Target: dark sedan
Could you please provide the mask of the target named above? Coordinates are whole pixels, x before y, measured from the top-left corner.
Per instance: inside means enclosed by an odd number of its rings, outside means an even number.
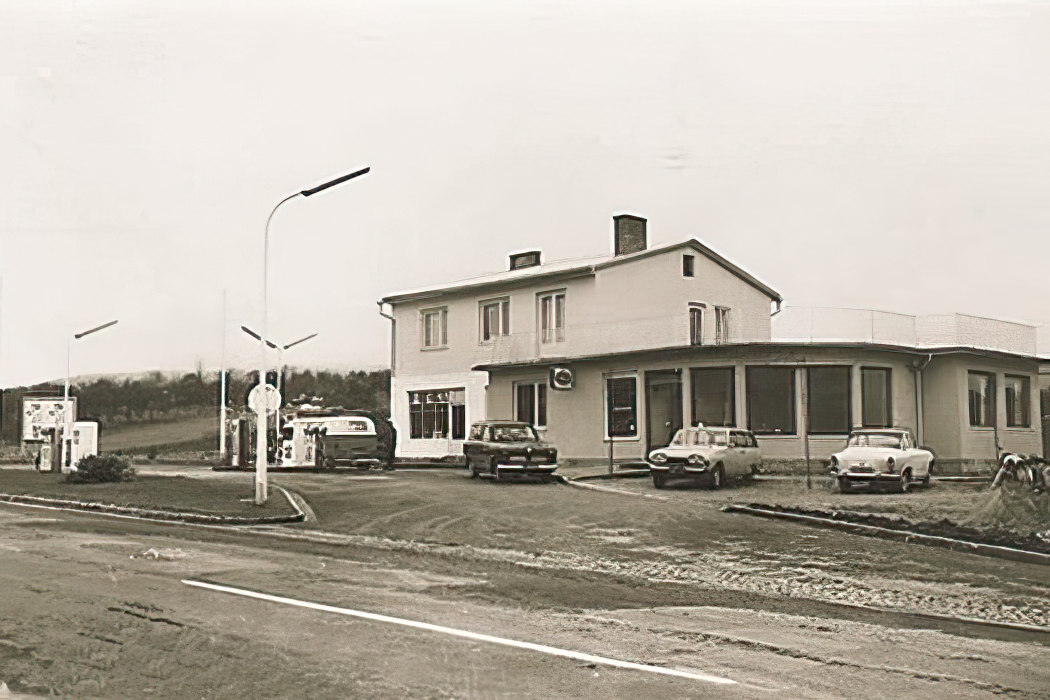
[[[471,478],[486,474],[497,480],[512,475],[552,477],[557,467],[557,449],[539,437],[532,425],[523,422],[509,421],[482,421],[473,424],[463,448],[468,473]]]

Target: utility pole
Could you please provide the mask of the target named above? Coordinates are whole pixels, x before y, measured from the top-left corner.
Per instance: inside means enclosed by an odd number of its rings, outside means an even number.
[[[226,372],[225,360],[227,316],[227,290],[223,289],[222,335],[220,373],[220,400],[219,423],[219,453],[220,463],[225,465],[227,456],[227,437],[226,433],[227,417]]]

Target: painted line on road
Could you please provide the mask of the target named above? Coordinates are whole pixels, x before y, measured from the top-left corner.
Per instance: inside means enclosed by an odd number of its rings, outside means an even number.
[[[614,659],[550,646],[515,640],[422,622],[272,595],[244,589],[189,579],[184,579],[183,583],[190,586],[282,604],[393,624],[516,648],[529,650],[570,659],[620,668],[696,680],[721,685],[736,685],[736,681],[724,677],[698,672],[680,670]]]
[[[642,493],[588,483],[559,475],[555,475],[562,483],[573,487],[629,496],[647,498],[651,500],[662,501],[666,501],[670,500],[668,497],[654,494]]]

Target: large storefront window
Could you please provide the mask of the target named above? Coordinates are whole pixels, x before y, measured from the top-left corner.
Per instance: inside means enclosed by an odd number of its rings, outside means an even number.
[[[994,375],[987,373],[970,371],[968,375],[968,401],[970,425],[976,427],[991,427],[995,425],[995,380]]]
[[[444,390],[409,392],[410,439],[447,439],[462,440],[465,435],[465,390],[461,388]]]
[[[891,370],[887,368],[862,368],[862,427],[891,427],[892,423],[891,402]]]
[[[607,424],[609,437],[633,437],[637,435],[637,378],[633,376],[611,378],[607,378]]]
[[[748,422],[749,429],[758,434],[795,434],[795,369],[790,367],[748,367],[746,371]]]
[[[734,368],[691,368],[692,414],[693,423],[701,423],[706,426],[735,426],[735,375]]]
[[[1029,377],[1006,375],[1005,382],[1006,418],[1008,427],[1031,427],[1030,416],[1030,400]]]
[[[536,427],[546,427],[547,423],[546,411],[547,387],[545,382],[528,382],[515,385],[515,419],[533,424]]]
[[[851,378],[850,367],[811,367],[807,369],[807,383],[809,433],[816,434],[847,435],[851,429],[850,398],[851,394],[850,387]]]

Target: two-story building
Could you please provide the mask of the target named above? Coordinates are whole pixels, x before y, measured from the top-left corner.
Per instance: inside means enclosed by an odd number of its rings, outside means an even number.
[[[785,309],[779,292],[697,240],[649,248],[645,220],[633,215],[614,216],[613,254],[604,257],[543,263],[539,250],[512,254],[506,271],[445,285],[390,295],[379,303],[392,320],[391,413],[401,435],[400,457],[434,458],[459,455],[470,422],[484,418],[528,420],[546,434],[566,460],[640,459],[684,424],[735,425],[754,430],[766,457],[787,461],[825,457],[840,448],[851,426],[908,426],[935,451],[945,470],[994,460],[997,447],[1026,452],[1039,452],[1037,372],[1034,327],[959,315],[919,317],[865,311]],[[555,369],[568,369],[572,377],[570,389],[550,380]]]

